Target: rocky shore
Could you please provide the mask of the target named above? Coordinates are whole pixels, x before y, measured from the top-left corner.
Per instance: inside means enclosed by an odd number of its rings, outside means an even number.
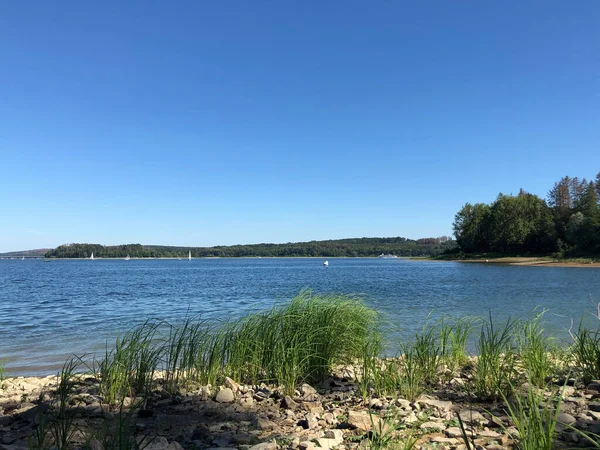
[[[340,374],[314,386],[302,384],[288,397],[277,386],[256,386],[240,385],[227,377],[223,386],[189,386],[173,394],[168,393],[161,378],[157,379],[149,395],[142,400],[126,397],[123,404],[115,407],[103,403],[97,379],[92,376],[76,375],[67,402],[68,408],[70,448],[84,448],[98,450],[124,447],[113,446],[117,435],[133,437],[140,448],[150,450],[206,449],[210,448],[247,450],[312,449],[400,448],[460,450],[470,448],[497,450],[518,448],[519,436],[502,402],[483,403],[476,401],[466,388],[468,380],[458,375],[429,395],[422,395],[413,402],[401,398],[360,396],[351,373]],[[39,447],[41,432],[54,433],[46,419],[49,410],[56,408],[58,380],[56,376],[11,378],[0,381],[0,450],[21,450]],[[558,411],[555,448],[584,447],[590,443],[578,429],[590,435],[600,433],[600,380],[584,385],[573,380],[563,380],[563,384],[556,384],[551,388],[562,397]],[[463,424],[470,447],[465,442],[459,417]]]

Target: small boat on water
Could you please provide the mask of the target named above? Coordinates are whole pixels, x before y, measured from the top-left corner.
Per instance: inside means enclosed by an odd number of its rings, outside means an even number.
[[[191,261],[192,260],[191,251],[189,251],[188,260]]]
[[[93,260],[94,260],[94,255],[92,251],[90,258],[88,259]]]
[[[396,255],[388,254],[387,255],[382,253],[378,258],[381,259],[397,259],[398,257]]]
[[[327,260],[323,263],[324,266],[328,266],[329,264]]]
[[[125,258],[126,261],[130,260],[130,255],[128,254]]]
[[[25,257],[23,255],[22,260],[25,260]]]

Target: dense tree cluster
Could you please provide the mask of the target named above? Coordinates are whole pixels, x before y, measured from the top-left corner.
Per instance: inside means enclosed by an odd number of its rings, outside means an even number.
[[[133,258],[150,257],[187,257],[190,250],[193,257],[347,257],[358,257],[377,256],[381,254],[391,254],[399,256],[434,256],[454,247],[456,242],[446,236],[439,238],[428,238],[417,241],[400,237],[388,238],[362,238],[278,244],[263,244],[189,248],[188,247],[154,246],[145,246],[137,244],[114,246],[104,246],[96,244],[68,244],[60,246],[47,252],[45,256],[49,258],[89,258],[93,251],[95,257],[118,258],[129,255]]]
[[[459,250],[465,253],[479,253],[494,252],[506,254],[547,254],[559,251],[564,255],[600,255],[600,172],[595,181],[566,177],[555,183],[548,195],[547,202],[537,196],[521,190],[517,196],[500,194],[492,204],[465,204],[455,216],[453,228]]]

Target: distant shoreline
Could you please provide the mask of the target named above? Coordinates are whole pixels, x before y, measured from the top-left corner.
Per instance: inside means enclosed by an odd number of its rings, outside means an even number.
[[[589,261],[578,259],[557,260],[549,257],[489,257],[491,258],[455,259],[439,259],[431,258],[428,260],[437,261],[442,261],[468,263],[478,263],[501,264],[517,266],[540,267],[561,267],[584,268],[600,268],[600,261]]]
[[[293,256],[288,256],[212,256],[206,256],[192,257],[192,260],[199,259],[380,259],[379,256]],[[130,260],[188,260],[188,256],[184,257],[130,257]],[[53,257],[49,258],[39,257],[27,259],[41,259],[49,261],[70,260],[90,260],[90,258],[71,258]],[[92,260],[126,260],[122,257],[96,257]],[[407,256],[397,256],[397,258],[381,258],[384,259],[397,259],[410,260],[427,259]],[[11,259],[20,260],[20,258],[2,258],[5,259]]]

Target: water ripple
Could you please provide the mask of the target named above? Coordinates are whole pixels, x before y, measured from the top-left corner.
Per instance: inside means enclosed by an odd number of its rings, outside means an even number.
[[[329,268],[324,268],[320,259],[264,259],[148,260],[53,261],[50,265],[39,261],[0,260],[0,359],[6,359],[7,372],[25,375],[52,373],[73,353],[103,352],[107,341],[113,341],[117,334],[150,317],[163,318],[171,322],[179,321],[187,315],[200,315],[205,319],[215,321],[238,317],[249,312],[270,308],[288,300],[306,287],[321,293],[361,293],[369,304],[382,312],[387,319],[409,334],[418,331],[432,310],[435,318],[443,314],[484,316],[490,312],[502,318],[529,315],[537,305],[551,310],[549,326],[560,332],[569,326],[571,317],[578,321],[584,312],[594,310],[600,290],[600,270],[564,268],[540,268],[398,260],[356,259],[331,259]]]

